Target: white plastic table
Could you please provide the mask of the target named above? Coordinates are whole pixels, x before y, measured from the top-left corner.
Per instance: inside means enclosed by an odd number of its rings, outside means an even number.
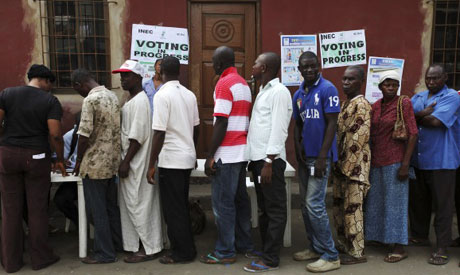
[[[284,247],[291,247],[291,207],[292,203],[291,199],[292,191],[292,180],[295,176],[295,170],[287,161],[286,165],[286,169],[284,174],[286,183],[287,207],[287,219],[284,236],[283,243]],[[204,172],[204,167],[205,159],[197,159],[198,165],[197,170],[192,170],[191,177],[207,177]]]
[[[79,258],[83,258],[87,256],[87,219],[86,214],[84,194],[83,187],[82,178],[70,174],[64,178],[60,173],[55,173],[51,172],[51,182],[53,183],[64,182],[62,183],[69,182],[77,182],[78,198],[78,205],[79,227]]]

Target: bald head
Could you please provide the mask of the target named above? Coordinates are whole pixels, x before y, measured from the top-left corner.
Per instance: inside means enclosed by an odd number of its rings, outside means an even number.
[[[267,53],[263,53],[258,57],[261,58],[261,62],[266,65],[267,71],[274,76],[276,76],[277,75],[280,68],[281,63],[281,59],[279,55],[273,52],[265,52]]]
[[[216,73],[218,75],[222,74],[223,71],[229,67],[231,67],[235,66],[235,57],[233,49],[229,47],[225,46],[221,46],[216,49],[214,53],[212,58],[213,62],[213,66]]]

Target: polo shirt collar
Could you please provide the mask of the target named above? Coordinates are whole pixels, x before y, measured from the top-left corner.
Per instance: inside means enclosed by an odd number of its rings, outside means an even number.
[[[222,72],[222,73],[220,77],[221,78],[226,76],[227,75],[237,73],[237,69],[234,67],[230,67],[226,69]]]
[[[319,77],[318,78],[314,84],[311,86],[306,88],[313,88],[318,86],[322,80],[322,75],[323,74],[319,73]],[[301,87],[300,87],[303,93],[306,93],[305,88],[305,80],[304,80],[301,85]]]

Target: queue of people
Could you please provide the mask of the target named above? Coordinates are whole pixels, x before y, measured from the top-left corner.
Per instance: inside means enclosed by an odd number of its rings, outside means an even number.
[[[253,76],[261,85],[253,103],[250,87],[235,68],[235,53],[231,48],[223,46],[216,49],[212,58],[214,71],[219,77],[214,92],[214,125],[204,171],[211,179],[213,213],[218,231],[214,249],[199,256],[200,263],[209,264],[231,264],[236,262],[236,254],[241,253],[251,260],[242,268],[249,272],[265,272],[279,269],[281,248],[287,216],[284,172],[287,166],[286,149],[290,120],[294,120],[294,140],[301,201],[301,210],[306,232],[305,249],[292,255],[295,261],[313,261],[305,266],[309,272],[326,272],[347,265],[367,262],[365,247],[368,243],[389,245],[390,251],[382,257],[385,262],[394,263],[409,257],[404,247],[409,244],[418,245],[428,243],[432,203],[435,207],[436,246],[427,263],[441,266],[449,261],[448,247],[460,242],[452,242],[452,218],[460,188],[456,174],[460,165],[460,95],[446,86],[447,77],[443,65],[433,64],[427,69],[425,79],[427,90],[414,95],[412,99],[396,94],[402,81],[395,71],[381,73],[379,84],[383,97],[372,105],[361,94],[366,74],[362,66],[349,66],[344,72],[341,86],[345,101],[340,102],[338,89],[321,75],[318,57],[310,51],[300,55],[298,68],[304,80],[293,96],[278,78],[281,61],[277,53],[265,52],[258,56],[253,67]],[[86,264],[111,263],[117,261],[117,252],[126,252],[125,263],[138,263],[157,259],[164,246],[162,215],[167,226],[167,233],[171,246],[169,252],[158,259],[161,264],[191,263],[197,256],[191,225],[188,197],[191,170],[196,168],[196,150],[200,122],[196,95],[179,83],[180,63],[177,58],[169,56],[155,63],[155,76],[143,82],[144,69],[136,60],[128,60],[111,73],[120,74],[122,88],[130,94],[122,107],[114,92],[99,84],[89,70],[77,69],[71,75],[72,87],[84,98],[81,112],[73,128],[62,139],[61,128],[62,109],[58,99],[49,93],[55,76],[44,65],[33,65],[28,72],[29,85],[5,89],[0,94],[0,187],[2,206],[1,262],[6,272],[16,272],[24,265],[22,222],[24,204],[28,209],[29,234],[28,239],[32,268],[38,270],[60,261],[48,244],[48,208],[52,151],[56,154],[55,168],[66,176],[66,166],[82,178],[88,219],[94,224],[94,245],[91,255],[81,260]],[[258,250],[252,239],[250,202],[246,187],[246,171],[253,175],[258,202],[262,245]],[[77,225],[74,185],[59,188],[54,200],[63,213]],[[326,212],[326,197],[328,182],[333,186],[333,227]],[[333,239],[332,229],[337,230],[337,240]]]

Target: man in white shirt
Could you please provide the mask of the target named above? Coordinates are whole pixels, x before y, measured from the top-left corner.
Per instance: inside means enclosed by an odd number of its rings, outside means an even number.
[[[285,180],[284,173],[286,166],[286,157],[285,142],[287,138],[289,125],[292,113],[291,95],[288,89],[277,78],[281,62],[280,58],[275,52],[262,53],[256,60],[252,73],[254,78],[261,82],[260,90],[255,101],[250,122],[248,136],[248,156],[250,163],[248,168],[253,174],[258,200],[258,205],[261,212],[259,218],[263,249],[261,259],[245,266],[244,270],[251,272],[268,271],[278,269],[280,259],[279,258],[287,217]]]
[[[191,226],[188,199],[190,174],[196,163],[196,155],[195,146],[198,136],[199,119],[197,101],[194,94],[179,83],[178,78],[181,64],[177,58],[168,56],[163,59],[160,70],[164,84],[154,96],[154,107],[155,113],[152,126],[154,131],[153,142],[147,179],[150,183],[154,184],[155,165],[158,159],[160,193],[163,212],[167,226],[167,231],[171,246],[171,253],[160,258],[160,263],[165,264],[183,263],[193,261],[196,253]]]

